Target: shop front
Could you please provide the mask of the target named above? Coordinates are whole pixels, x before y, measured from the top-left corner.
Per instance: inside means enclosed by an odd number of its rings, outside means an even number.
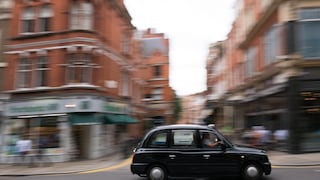
[[[320,80],[315,78],[299,77],[301,78],[293,78],[290,82],[292,86],[291,91],[292,95],[290,101],[290,106],[291,113],[289,117],[291,122],[290,125],[292,134],[291,144],[291,148],[294,149],[293,153],[310,152],[320,152],[320,124],[319,120],[320,116]],[[312,76],[315,77],[320,77],[318,76]]]
[[[265,148],[283,151],[288,151],[289,136],[288,135],[290,131],[289,119],[288,119],[290,111],[288,107],[289,101],[288,97],[287,84],[274,84],[258,89],[259,88],[249,89],[244,92],[244,98],[241,100],[240,105],[237,106],[238,110],[242,112],[244,119],[243,126],[244,124],[244,131],[242,136],[242,140],[246,143],[253,145],[262,146]]]
[[[246,130],[252,130],[255,128],[259,128],[269,132],[272,134],[271,139],[276,143],[274,147],[278,150],[287,151],[291,153],[318,152],[320,151],[320,125],[319,121],[320,115],[320,81],[314,73],[310,73],[309,76],[293,77],[289,79],[285,86],[273,86],[260,90],[251,91],[250,89],[251,94],[246,94],[245,98],[240,102],[241,110],[244,114],[245,126]]]
[[[6,104],[4,112],[5,117],[2,130],[2,137],[3,143],[1,157],[1,162],[8,163],[14,163],[19,161],[16,146],[17,141],[24,138],[29,138],[32,142],[32,149],[28,156],[31,161],[39,161],[37,154],[41,148],[45,157],[44,160],[54,162],[62,162],[74,159],[94,159],[114,152],[119,141],[119,126],[124,126],[130,123],[135,123],[138,121],[129,115],[129,105],[121,102],[103,100],[96,97],[82,96],[81,98],[77,97],[52,98],[35,100],[29,100],[21,102],[10,102]],[[121,130],[120,133],[126,133]]]

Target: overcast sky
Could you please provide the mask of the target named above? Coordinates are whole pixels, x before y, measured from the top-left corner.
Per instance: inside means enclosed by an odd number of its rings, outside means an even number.
[[[144,30],[148,28],[154,28],[157,33],[165,33],[170,40],[170,85],[175,90],[178,95],[188,95],[206,90],[206,75],[205,64],[209,46],[210,43],[225,39],[227,34],[230,30],[232,22],[234,18],[234,11],[233,7],[235,0],[124,0],[127,8],[132,18],[132,23],[140,30]]]

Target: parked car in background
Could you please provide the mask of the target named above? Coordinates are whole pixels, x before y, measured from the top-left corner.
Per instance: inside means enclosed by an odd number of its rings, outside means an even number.
[[[164,180],[170,177],[205,177],[228,176],[240,176],[246,180],[255,180],[259,179],[264,175],[269,175],[271,172],[271,165],[265,151],[262,150],[234,145],[219,132],[215,128],[199,125],[168,125],[156,127],[147,133],[135,149],[131,166],[131,172],[140,176],[146,176],[152,180]],[[209,136],[212,146],[205,145],[203,142],[209,142],[201,139]]]

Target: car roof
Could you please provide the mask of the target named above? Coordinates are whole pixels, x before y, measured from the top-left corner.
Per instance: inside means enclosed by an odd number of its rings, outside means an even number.
[[[172,125],[166,125],[158,126],[153,129],[158,130],[173,129],[199,129],[208,130],[213,129],[208,127],[208,126],[193,124],[174,124]]]

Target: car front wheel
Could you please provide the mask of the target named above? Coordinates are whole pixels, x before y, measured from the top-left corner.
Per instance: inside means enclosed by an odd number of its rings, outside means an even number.
[[[167,173],[164,167],[159,165],[154,165],[149,168],[147,176],[148,176],[149,180],[167,180]]]
[[[243,168],[242,175],[243,179],[246,180],[257,180],[261,179],[262,175],[262,171],[259,165],[258,165],[254,163],[250,163],[252,164],[248,164]]]

